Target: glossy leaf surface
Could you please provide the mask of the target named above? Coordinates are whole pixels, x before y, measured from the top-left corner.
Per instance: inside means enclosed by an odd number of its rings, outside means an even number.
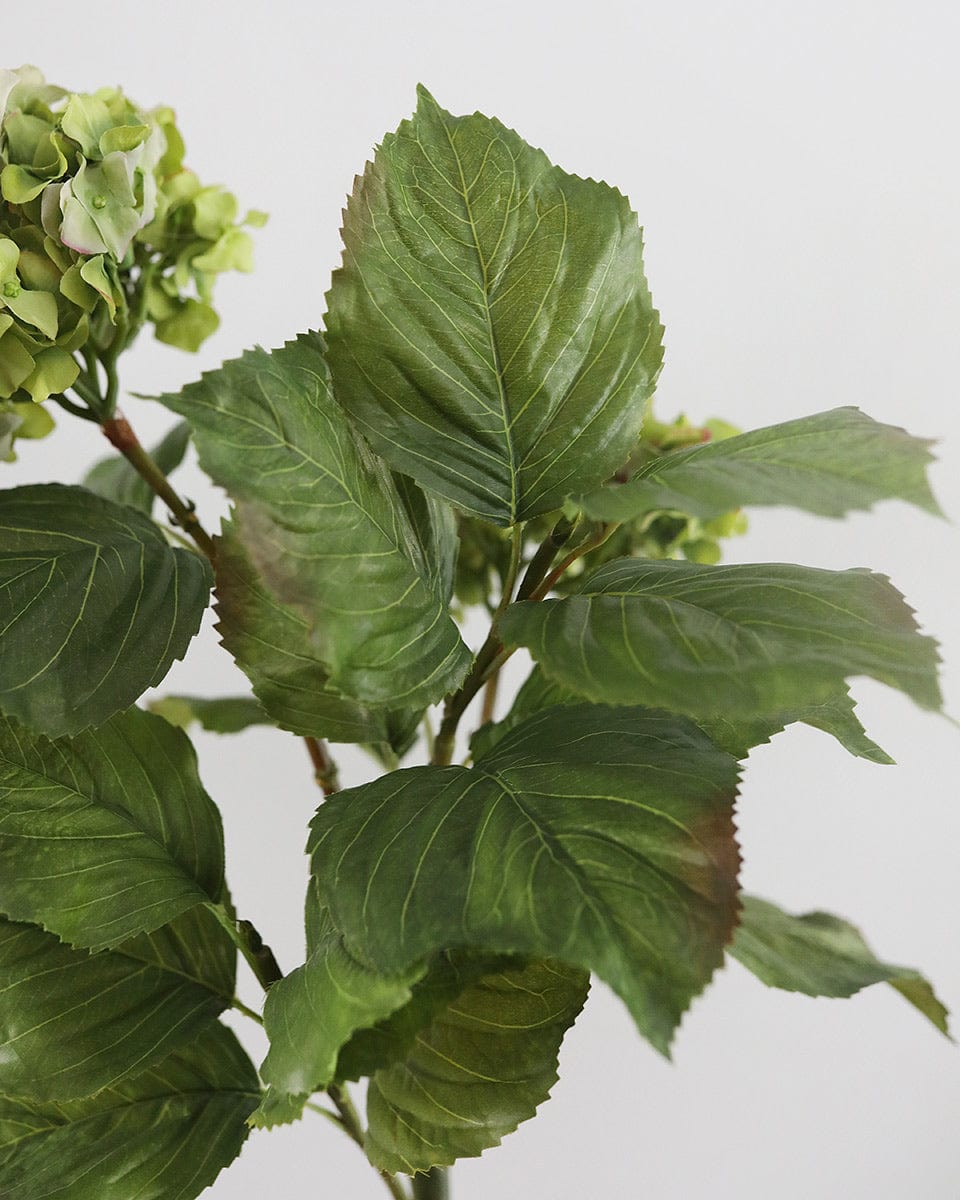
[[[862,570],[830,571],[785,564],[706,566],[683,562],[618,559],[596,570],[573,597],[511,605],[499,624],[505,643],[526,646],[548,676],[595,702],[647,704],[684,712],[694,717],[767,718],[810,706],[834,702],[846,678],[863,674],[901,690],[923,708],[940,708],[936,643],[918,633],[912,611],[885,577]]]
[[[222,943],[226,936],[206,909],[190,911],[162,930],[139,936],[117,949],[93,954],[70,948],[36,926],[0,920],[0,983],[4,1001],[0,1014],[0,1094],[44,1101],[65,1101],[89,1095],[148,1069],[200,1032],[204,1025],[229,1004],[233,994],[233,954]],[[209,923],[196,915],[206,912]]]
[[[194,1200],[237,1155],[248,1132],[246,1118],[259,1098],[257,1073],[232,1033],[216,1022],[206,1022],[198,1036],[146,1072],[100,1091],[96,1096],[62,1103],[0,1098],[0,1194],[22,1200],[158,1200]]]
[[[534,1114],[557,1080],[557,1056],[563,1035],[577,1017],[586,997],[589,977],[582,971],[555,963],[537,961],[506,966],[471,982],[418,1033],[406,1057],[375,1073],[368,1092],[366,1150],[372,1162],[383,1169],[410,1173],[482,1153]]]
[[[330,390],[322,340],[318,334],[305,334],[270,354],[257,348],[188,386],[178,396],[164,395],[161,401],[190,421],[202,467],[235,499],[237,519],[233,531],[269,597],[304,618],[317,655],[327,669],[330,688],[360,702],[397,707],[433,702],[456,684],[468,668],[469,654],[447,612],[444,598],[391,477],[356,438]]]
[[[175,660],[182,657],[201,622],[212,578],[206,560],[189,551],[170,547],[158,528],[142,514],[75,487],[51,484],[20,487],[0,493],[0,634],[3,644],[3,672],[0,678],[0,710],[53,737],[102,723],[137,700],[144,690],[159,683]]]
[[[313,872],[324,901],[352,951],[382,971],[399,971],[442,949],[461,945],[553,958],[597,972],[626,1001],[642,1033],[665,1053],[681,1014],[718,965],[736,917],[737,852],[731,820],[738,773],[734,759],[716,749],[697,728],[682,718],[588,705],[574,705],[545,711],[520,725],[472,768],[412,768],[331,797],[312,821]]]
[[[881,500],[898,497],[937,515],[940,511],[924,473],[932,457],[927,440],[911,437],[904,430],[875,421],[854,407],[836,409],[667,454],[646,463],[624,484],[613,483],[581,499],[584,508],[592,517],[609,521],[626,521],[652,510],[675,510],[707,520],[743,506],[787,505],[828,517],[840,517],[853,510],[866,509]]]
[[[503,526],[557,508],[570,493],[597,486],[625,461],[633,448],[662,358],[661,327],[644,279],[641,231],[625,197],[605,184],[567,174],[497,121],[480,115],[453,118],[421,87],[416,114],[385,139],[353,191],[345,214],[343,267],[334,274],[326,325],[336,394],[376,450],[395,468],[469,513]]]
[[[132,708],[96,730],[56,740],[33,734],[8,719],[0,717],[0,911],[13,919],[40,924],[74,946],[102,949],[165,924],[193,905],[219,900],[223,887],[223,845],[220,815],[200,783],[194,752],[187,738],[158,717]]]
[[[771,903],[752,896],[744,896],[741,920],[729,952],[762,981],[771,986],[812,996],[847,997],[872,984],[886,982],[899,992],[941,1032],[948,1035],[947,1011],[924,978],[913,969],[884,963],[873,954],[859,930],[847,921],[823,911],[792,916]]]

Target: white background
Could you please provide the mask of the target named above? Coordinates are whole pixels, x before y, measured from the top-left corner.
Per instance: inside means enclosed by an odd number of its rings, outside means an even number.
[[[258,241],[256,275],[225,279],[218,293],[224,324],[197,359],[144,340],[124,363],[130,391],[172,389],[256,341],[269,347],[321,321],[344,195],[377,139],[411,111],[418,79],[451,111],[496,113],[568,170],[612,181],[629,195],[646,229],[648,274],[667,329],[659,415],[722,416],[748,428],[848,403],[943,443],[932,478],[949,515],[960,516],[958,67],[960,10],[953,2],[674,3],[540,2],[314,4],[34,2],[7,0],[0,25],[4,66],[35,61],[52,80],[79,90],[120,82],[145,106],[167,101],[177,109],[194,169],[273,215]],[[768,991],[735,965],[722,972],[683,1022],[671,1066],[637,1038],[620,1004],[599,986],[564,1049],[555,1098],[501,1148],[456,1168],[456,1200],[497,1197],[788,1200],[825,1198],[954,1200],[960,1193],[960,1056],[887,987],[848,1001],[816,1001]],[[739,816],[746,887],[797,910],[823,906],[856,920],[886,959],[923,967],[947,1003],[960,1010],[959,733],[877,685],[857,684],[863,721],[900,765],[884,768],[850,758],[825,736],[796,728],[750,757]],[[204,779],[225,813],[231,885],[240,909],[263,929],[287,969],[300,962],[304,827],[317,801],[302,745],[277,731],[257,731],[236,739],[197,738]],[[765,510],[730,558],[785,559],[829,567],[867,565],[892,574],[944,648],[948,710],[960,715],[957,528],[898,505],[882,505],[876,513],[839,523]],[[353,1146],[313,1115],[292,1129],[251,1137],[239,1162],[207,1193],[221,1200],[300,1195],[362,1200],[386,1194]],[[53,440],[26,448],[4,482],[78,478],[105,449],[95,429],[65,418]],[[233,692],[242,682],[209,628],[168,687]],[[147,441],[172,422],[158,407],[132,400],[124,408]],[[183,476],[212,521],[222,504]]]

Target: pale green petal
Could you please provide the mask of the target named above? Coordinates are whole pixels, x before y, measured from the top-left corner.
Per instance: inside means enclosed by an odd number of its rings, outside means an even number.
[[[49,180],[39,179],[24,167],[12,164],[7,164],[0,173],[0,192],[5,200],[12,204],[23,205],[36,198],[47,186]]]
[[[237,228],[231,228],[226,231],[209,250],[193,259],[191,264],[193,268],[213,274],[234,270],[250,273],[253,269],[253,242],[248,234]]]
[[[10,238],[0,238],[0,284],[16,279],[16,269],[19,259],[19,247]]]
[[[126,125],[116,126],[106,131],[101,137],[99,143],[100,154],[104,158],[114,152],[128,152],[140,146],[151,133],[151,126],[144,124],[138,125]]]
[[[9,297],[0,290],[0,303],[4,304],[18,319],[38,329],[50,339],[56,338],[58,329],[58,315],[56,299],[50,292],[21,289],[18,294]]]
[[[107,252],[108,248],[95,223],[75,193],[76,178],[65,183],[59,198],[63,216],[59,234],[63,244],[83,254],[97,254]]]
[[[91,312],[99,300],[98,292],[86,282],[82,276],[83,266],[92,261],[102,261],[102,255],[95,259],[74,264],[63,274],[60,284],[60,292],[65,298],[85,312]]]
[[[210,187],[201,189],[193,199],[195,213],[193,225],[196,233],[201,237],[214,242],[237,221],[238,205],[234,196],[221,188]]]
[[[10,328],[0,336],[0,397],[9,397],[15,393],[34,368],[34,358],[22,344],[16,327]]]
[[[60,124],[64,133],[79,144],[84,155],[88,159],[101,158],[100,141],[114,123],[105,103],[94,95],[75,94],[70,97]]]
[[[200,346],[219,326],[219,317],[211,307],[191,298],[184,301],[182,307],[172,316],[158,323],[155,330],[157,339],[162,342],[192,352],[198,350]]]
[[[79,366],[71,355],[58,347],[51,347],[41,351],[36,355],[34,369],[22,384],[23,389],[29,392],[34,402],[39,403],[46,400],[50,395],[62,393],[73,384],[79,373]]]
[[[55,427],[54,419],[46,409],[40,404],[29,402],[19,402],[12,405],[13,412],[19,417],[21,422],[15,435],[19,439],[26,439],[37,440],[48,436]]]
[[[80,275],[83,281],[96,291],[106,301],[112,321],[115,317],[117,302],[112,282],[107,273],[103,256],[99,255],[85,261],[80,267]]]

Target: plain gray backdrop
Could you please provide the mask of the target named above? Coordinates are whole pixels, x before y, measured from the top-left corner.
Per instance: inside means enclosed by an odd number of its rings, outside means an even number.
[[[222,329],[195,358],[144,339],[124,362],[127,391],[171,390],[255,342],[270,347],[321,321],[344,197],[376,141],[411,111],[419,80],[450,110],[494,113],[570,171],[605,179],[627,192],[646,229],[648,276],[666,327],[666,362],[655,406],[662,417],[719,415],[750,428],[847,403],[941,443],[932,479],[949,516],[960,516],[958,63],[960,7],[951,2],[682,3],[544,2],[304,4],[167,0],[167,4],[6,2],[1,20],[3,65],[36,62],[52,81],[80,90],[119,82],[145,106],[175,106],[192,165],[206,182],[222,182],[272,218],[257,238],[257,273],[224,278],[218,292]],[[455,1199],[635,1197],[657,1200],[955,1199],[960,1193],[960,1056],[889,988],[877,987],[850,1001],[817,1001],[769,991],[734,964],[721,973],[683,1021],[671,1065],[640,1041],[619,1002],[598,985],[579,1024],[566,1039],[555,1097],[501,1147],[457,1167]],[[862,719],[899,765],[881,768],[851,758],[825,736],[797,727],[750,755],[739,812],[745,886],[797,911],[820,906],[854,919],[886,960],[922,967],[951,1008],[960,1009],[960,809],[960,733],[878,685],[856,684]],[[305,824],[318,801],[302,745],[276,730],[227,739],[196,737],[205,784],[224,811],[230,883],[240,911],[259,924],[288,970],[301,960]],[[892,575],[943,647],[948,712],[960,714],[957,527],[893,504],[839,523],[769,509],[752,515],[750,536],[730,546],[730,560],[792,560],[823,567],[869,566]],[[355,1148],[318,1116],[286,1130],[252,1135],[240,1159],[207,1194],[221,1200],[275,1196],[373,1199],[386,1194]],[[95,429],[65,418],[52,440],[24,448],[18,465],[0,468],[5,483],[57,478],[73,483],[106,448]],[[228,693],[244,684],[209,626],[165,689]],[[130,399],[123,406],[146,442],[173,422],[158,406]],[[180,478],[213,524],[223,501],[189,471]],[[371,768],[344,752],[343,773],[358,782]],[[257,1029],[235,1022],[255,1057],[263,1053]],[[241,993],[252,1002],[256,986],[244,976]]]

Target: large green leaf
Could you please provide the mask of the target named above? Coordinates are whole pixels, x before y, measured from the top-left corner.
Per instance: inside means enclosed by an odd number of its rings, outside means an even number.
[[[831,700],[766,717],[731,719],[724,716],[698,718],[697,722],[717,746],[739,759],[746,758],[752,748],[765,743],[788,726],[799,721],[834,736],[851,754],[879,764],[890,764],[894,761],[867,736],[855,712],[855,706],[847,688],[841,684]],[[536,665],[518,692],[508,713],[498,722],[487,722],[474,733],[470,745],[474,758],[486,753],[507,733],[530,715],[555,705],[581,702],[582,697],[570,689],[548,678]]]
[[[271,1047],[260,1071],[264,1080],[276,1092],[305,1097],[335,1080],[339,1052],[357,1030],[373,1025],[410,1000],[412,984],[424,973],[425,967],[416,963],[397,973],[380,973],[357,959],[346,946],[329,918],[324,918],[323,929],[305,964],[271,987],[264,1009],[264,1023]]]
[[[901,498],[937,515],[940,511],[924,473],[932,457],[927,440],[912,437],[900,428],[876,422],[854,407],[845,407],[664,455],[645,463],[626,483],[614,483],[580,499],[585,509],[592,517],[609,521],[626,521],[652,510],[675,510],[708,520],[742,506],[787,505],[830,517],[839,517],[852,510],[868,508],[881,499]]]
[[[555,509],[570,495],[599,485],[629,457],[662,359],[661,327],[644,279],[641,232],[625,198],[607,185],[566,174],[499,122],[481,115],[453,118],[421,87],[415,116],[386,137],[350,197],[344,220],[345,255],[328,297],[329,358],[338,397],[377,451],[394,467],[468,512],[502,526]]]
[[[390,743],[406,741],[410,725],[416,729],[419,708],[408,717],[331,693],[327,668],[319,655],[305,617],[291,607],[278,602],[258,576],[232,521],[225,525],[218,546],[216,595],[217,628],[224,645],[247,675],[262,706],[281,727],[301,736],[319,736],[335,742]]]
[[[216,1022],[207,1022],[198,1037],[145,1073],[109,1087],[92,1097],[62,1103],[0,1098],[0,1195],[18,1200],[194,1200],[236,1156],[248,1132],[246,1117],[258,1101],[259,1089],[255,1070],[232,1033]]]
[[[618,559],[596,570],[573,597],[515,604],[504,613],[499,627],[506,644],[526,646],[548,676],[581,695],[600,702],[647,704],[706,718],[771,718],[810,706],[834,703],[846,678],[864,674],[903,691],[925,709],[940,707],[936,643],[918,633],[912,611],[886,578],[861,569],[836,572],[786,564],[707,566],[683,562]]]
[[[314,817],[311,845],[314,875],[321,895],[352,953],[384,973],[399,972],[444,948],[463,946],[556,959],[594,971],[623,997],[642,1032],[665,1053],[683,1010],[711,978],[735,923],[737,854],[732,819],[738,765],[682,717],[580,704],[550,709],[525,721],[471,769],[426,767],[405,770],[332,797]]]
[[[557,1080],[557,1055],[564,1033],[575,1020],[586,998],[589,977],[583,972],[557,963],[537,961],[509,965],[470,982],[420,1031],[405,1058],[375,1073],[367,1094],[368,1127],[365,1144],[371,1162],[382,1169],[410,1173],[482,1153],[535,1114]]]
[[[197,907],[160,930],[139,936],[117,949],[93,954],[70,948],[36,926],[0,920],[0,1094],[46,1101],[63,1101],[89,1095],[152,1067],[179,1045],[187,1041],[232,1001],[235,952],[210,910]]]
[[[95,464],[83,479],[83,486],[101,496],[139,509],[148,515],[152,513],[155,499],[153,491],[131,464],[121,455],[115,453]],[[169,475],[182,463],[189,445],[190,433],[188,422],[182,421],[175,424],[150,452],[152,458],[163,473]]]
[[[256,699],[248,696],[204,697],[176,694],[168,694],[148,703],[148,709],[179,729],[187,729],[197,722],[206,731],[221,734],[239,733],[252,726],[263,725],[272,726],[276,724]]]
[[[446,610],[445,598],[391,477],[357,439],[331,393],[320,335],[306,334],[272,353],[256,349],[161,401],[190,421],[202,467],[235,499],[237,520],[233,529],[266,592],[281,605],[304,616],[317,656],[329,671],[329,688],[361,702],[398,708],[433,702],[458,684],[471,658]]]
[[[223,848],[220,815],[199,781],[194,752],[186,736],[158,717],[132,708],[98,729],[52,741],[0,716],[0,912],[13,919],[40,924],[74,946],[101,949],[166,924],[193,905],[219,900],[223,887]]]
[[[3,672],[0,678],[0,710],[53,737],[100,724],[135,701],[145,689],[160,682],[176,659],[182,657],[198,628],[208,600],[211,577],[207,561],[192,552],[170,547],[157,527],[145,515],[79,488],[47,483],[0,492],[0,634],[3,646]]]
[[[940,1031],[948,1036],[947,1011],[924,978],[913,969],[885,963],[876,958],[857,929],[847,921],[825,912],[790,915],[771,903],[752,896],[743,896],[741,920],[728,952],[768,986],[813,996],[849,997],[865,987],[880,982],[886,982],[899,992]]]

